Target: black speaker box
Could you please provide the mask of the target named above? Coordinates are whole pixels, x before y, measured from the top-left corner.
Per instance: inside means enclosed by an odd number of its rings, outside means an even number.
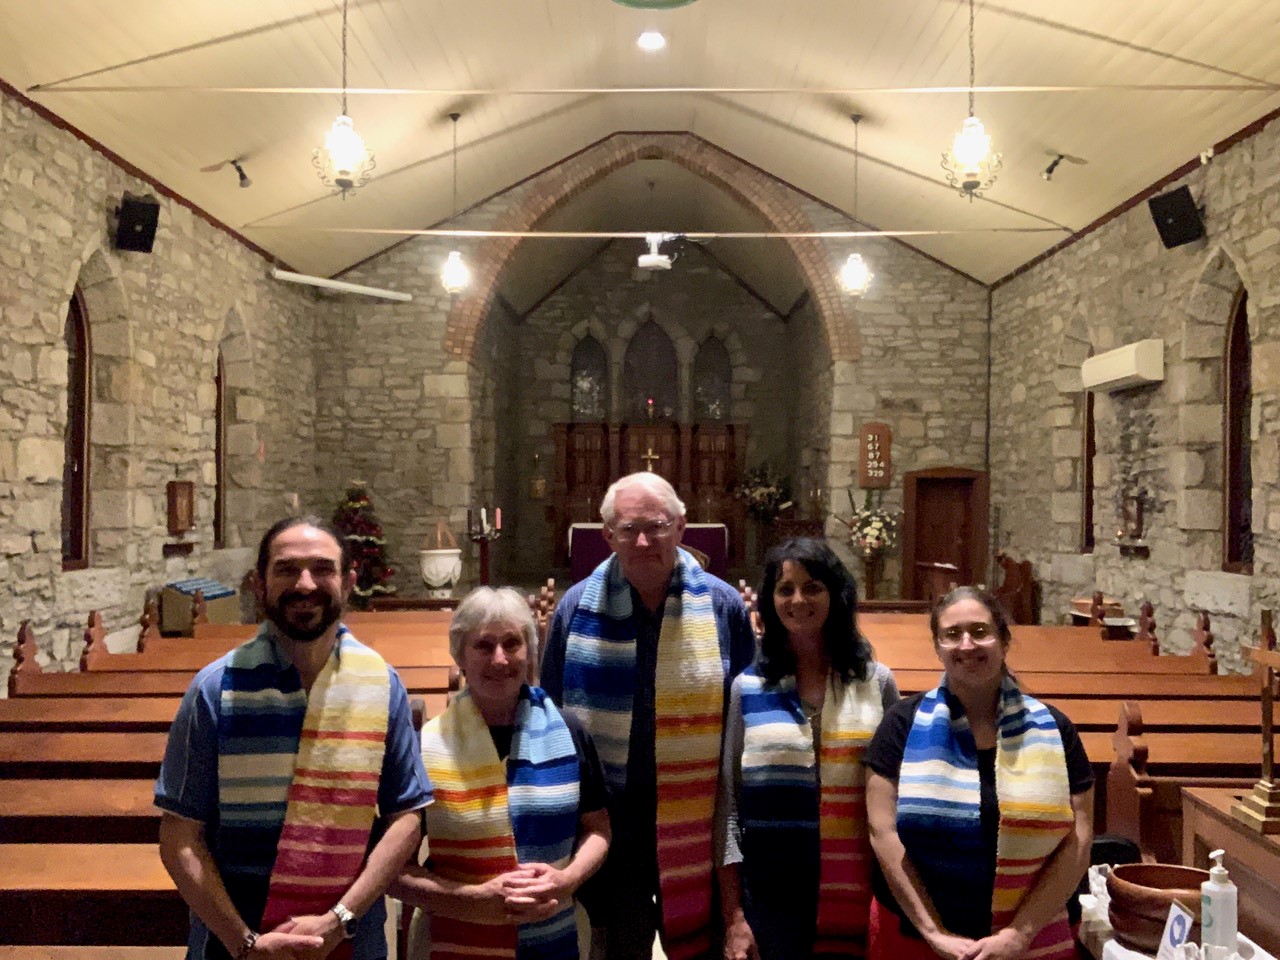
[[[1184,185],[1168,193],[1150,198],[1148,202],[1153,220],[1165,247],[1172,248],[1198,240],[1205,235],[1203,222],[1188,187]]]
[[[158,223],[160,205],[154,198],[146,197],[137,198],[124,196],[119,209],[119,218],[115,241],[116,248],[120,250],[148,253],[152,251]]]

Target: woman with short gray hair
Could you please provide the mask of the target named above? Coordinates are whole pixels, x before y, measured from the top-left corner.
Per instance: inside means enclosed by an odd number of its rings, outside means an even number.
[[[610,837],[603,773],[593,742],[577,721],[562,715],[544,691],[528,682],[536,660],[537,634],[527,602],[513,589],[480,587],[465,597],[452,617],[449,648],[467,683],[444,712],[423,727],[423,761],[440,788],[425,815],[430,853],[425,863],[408,865],[392,888],[393,895],[428,914],[411,931],[409,960],[509,949],[515,956],[536,945],[537,956],[553,960],[579,960],[579,932],[589,928],[575,916],[575,891],[603,864]]]

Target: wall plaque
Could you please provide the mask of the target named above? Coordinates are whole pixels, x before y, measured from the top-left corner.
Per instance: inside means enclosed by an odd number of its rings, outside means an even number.
[[[864,489],[889,489],[891,482],[891,452],[892,432],[888,423],[864,423],[860,429],[861,443],[858,469],[859,486]]]

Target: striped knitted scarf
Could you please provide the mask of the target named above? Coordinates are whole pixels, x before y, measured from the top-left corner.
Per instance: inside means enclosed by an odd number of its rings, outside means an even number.
[[[259,928],[270,931],[291,916],[326,913],[345,893],[362,868],[377,808],[377,793],[388,725],[390,682],[387,665],[376,653],[359,643],[345,627],[339,627],[338,644],[308,694],[302,687],[297,671],[282,658],[265,623],[254,639],[229,653],[222,683],[218,731],[219,849],[224,855],[223,871],[259,880],[269,872],[267,903]],[[350,944],[344,943],[331,956],[350,956]]]
[[[1000,692],[996,768],[999,825],[992,909],[992,932],[1007,927],[1046,863],[1072,827],[1073,816],[1064,747],[1053,716],[1043,704],[1020,691],[1010,676],[1004,678]],[[953,717],[943,684],[924,696],[909,732],[899,778],[897,823],[900,837],[927,890],[960,882],[972,873],[972,866],[990,854],[983,847],[980,819],[980,790],[976,745],[966,717]],[[1038,933],[1026,954],[1041,960],[1075,956],[1065,910]]]
[[[711,834],[722,732],[725,671],[707,577],[692,556],[680,549],[667,593],[658,644],[655,684],[655,747],[657,794],[657,854],[663,917],[662,945],[671,960],[705,956],[709,952],[712,893],[712,845]],[[625,787],[636,673],[636,635],[630,587],[614,554],[593,571],[569,623],[563,682],[564,709],[578,717],[595,740],[608,783],[617,792]]]
[[[570,862],[575,846],[579,816],[579,760],[568,728],[554,704],[540,688],[523,687],[520,694],[509,760],[500,760],[486,724],[470,694],[464,689],[441,715],[428,723],[423,732],[423,758],[435,792],[435,802],[425,810],[432,871],[446,879],[478,884],[527,863],[546,863],[561,869]],[[431,960],[474,960],[477,956],[523,960],[577,960],[579,955],[573,904],[569,904],[555,916],[541,922],[514,926],[473,923],[435,915],[431,919]]]
[[[816,900],[816,932],[811,945],[801,945],[807,956],[864,957],[870,904],[870,853],[866,816],[863,754],[883,716],[882,695],[874,679],[846,684],[836,676],[827,683],[823,706],[820,754],[815,758],[814,731],[802,708],[793,676],[769,685],[753,666],[737,679],[744,722],[741,809],[745,856],[767,860],[759,866],[784,884],[779,890],[753,891],[754,899],[785,913],[786,887],[795,888],[799,877],[816,877],[818,887],[792,891],[811,909]],[[777,915],[774,923],[795,926],[795,918]]]

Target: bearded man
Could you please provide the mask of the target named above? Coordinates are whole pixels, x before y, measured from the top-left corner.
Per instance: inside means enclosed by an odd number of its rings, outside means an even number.
[[[395,671],[339,622],[357,574],[341,533],[315,517],[281,519],[264,535],[259,547],[254,586],[268,618],[253,639],[199,672],[184,697],[172,727],[154,798],[161,810],[160,857],[192,912],[188,960],[255,960],[270,957],[381,959],[387,957],[383,892],[420,845],[421,809],[432,801],[405,690]]]

